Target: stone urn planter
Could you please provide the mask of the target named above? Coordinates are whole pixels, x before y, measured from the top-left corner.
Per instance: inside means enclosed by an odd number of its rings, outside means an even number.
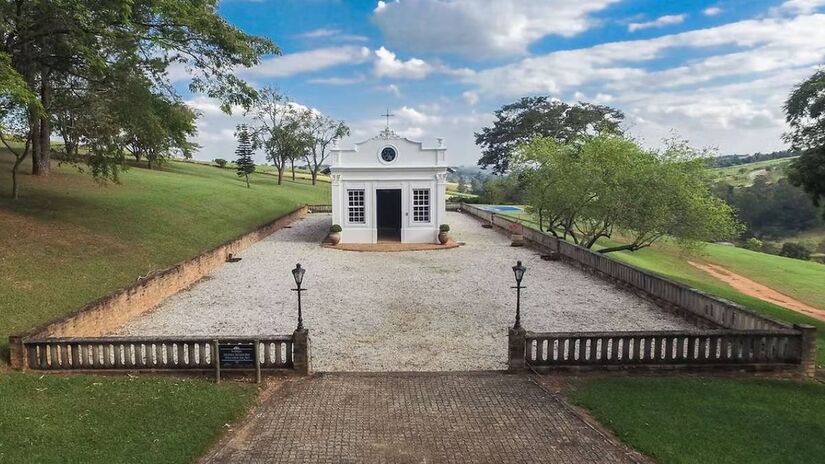
[[[449,240],[449,235],[448,233],[450,229],[449,225],[445,224],[441,224],[439,228],[439,230],[438,239],[441,245],[446,244]]]
[[[329,243],[333,245],[337,245],[341,239],[341,233],[342,229],[340,225],[335,224],[330,227],[330,232],[328,236]]]

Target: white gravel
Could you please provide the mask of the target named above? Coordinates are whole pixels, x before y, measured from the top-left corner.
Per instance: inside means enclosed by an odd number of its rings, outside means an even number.
[[[304,320],[312,341],[313,369],[323,371],[422,371],[506,369],[507,329],[513,323],[515,298],[511,268],[519,258],[527,268],[522,295],[523,327],[533,331],[594,331],[687,328],[691,325],[636,296],[563,263],[542,261],[532,249],[510,247],[507,236],[481,227],[480,222],[462,213],[448,213],[454,239],[467,245],[447,250],[381,253],[342,251],[319,247],[332,220],[328,214],[314,214],[279,231],[240,254],[243,259],[237,263],[223,265],[197,285],[168,299],[153,311],[134,320],[117,333],[124,335],[255,335],[292,333],[296,325],[296,299],[291,270],[299,261],[307,270],[304,280]]]

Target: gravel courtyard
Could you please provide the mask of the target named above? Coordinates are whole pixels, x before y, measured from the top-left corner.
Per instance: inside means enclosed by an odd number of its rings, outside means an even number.
[[[532,249],[510,247],[507,236],[482,227],[476,219],[460,213],[447,213],[454,239],[467,245],[447,250],[379,253],[333,250],[319,246],[332,220],[329,214],[313,214],[270,236],[241,253],[242,261],[225,264],[193,287],[175,295],[149,313],[130,322],[117,333],[123,335],[255,335],[292,333],[298,319],[291,270],[299,261],[307,270],[304,280],[304,321],[311,334],[313,369],[321,371],[429,371],[506,369],[507,327],[513,324],[515,294],[511,267],[520,259],[527,268],[522,295],[522,321],[527,330],[542,331],[671,329],[688,328],[689,324],[648,302],[563,263],[542,261]]]

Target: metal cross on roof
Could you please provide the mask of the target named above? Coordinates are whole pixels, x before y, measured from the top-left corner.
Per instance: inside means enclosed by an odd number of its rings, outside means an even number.
[[[386,122],[386,127],[388,130],[390,126],[389,122],[389,118],[391,117],[394,117],[395,115],[390,113],[388,108],[387,107],[386,114],[385,114],[380,115],[386,117],[387,121]]]

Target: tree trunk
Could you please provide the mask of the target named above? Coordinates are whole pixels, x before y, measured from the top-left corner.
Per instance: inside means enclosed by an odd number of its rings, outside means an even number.
[[[277,184],[282,186],[284,170],[284,166],[278,166],[278,180]]]
[[[250,185],[248,173],[245,173],[245,179],[247,188],[251,188]]]
[[[292,181],[294,182],[296,180],[295,167],[294,159],[291,159],[291,165]]]
[[[47,113],[39,117],[39,137],[38,150],[33,158],[33,175],[40,176],[48,176],[50,171],[50,137],[51,133],[50,126],[50,119]],[[48,73],[44,73],[42,80],[40,96],[41,101],[44,111],[48,112],[51,96],[51,91],[48,79]]]
[[[313,186],[315,186],[317,182],[317,170],[312,170],[311,175],[311,182]]]

